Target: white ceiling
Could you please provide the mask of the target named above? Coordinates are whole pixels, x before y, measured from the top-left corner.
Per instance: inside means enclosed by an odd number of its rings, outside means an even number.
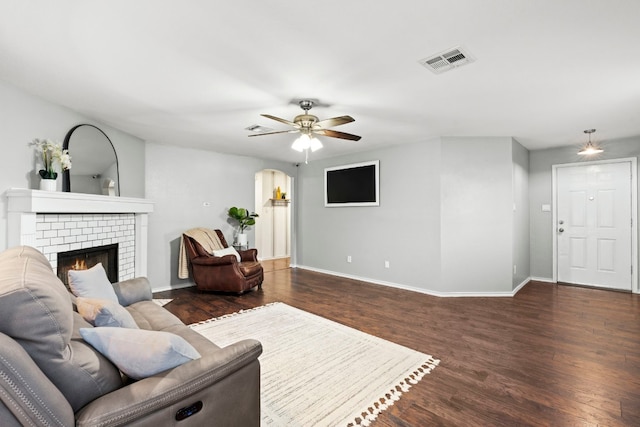
[[[258,124],[279,130],[287,127],[259,115],[264,112],[290,120],[302,110],[288,102],[294,98],[314,98],[331,105],[310,111],[321,119],[348,114],[357,121],[335,129],[363,136],[359,142],[322,137],[325,148],[310,155],[311,160],[396,144],[418,142],[441,136],[512,136],[530,150],[584,143],[583,129],[596,128],[594,142],[640,135],[640,0],[397,0],[393,2],[330,0],[307,2],[287,0],[258,1],[166,0],[40,0],[0,0],[0,79],[148,141],[297,162],[305,156],[289,148],[295,136],[290,134],[249,138],[246,126]],[[460,44],[476,57],[476,62],[442,74],[432,74],[417,61]]]

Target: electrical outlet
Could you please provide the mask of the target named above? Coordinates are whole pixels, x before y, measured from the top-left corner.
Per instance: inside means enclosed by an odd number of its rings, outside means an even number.
[[[347,257],[347,262],[350,263],[352,262],[352,258],[349,254]]]
[[[385,261],[384,265],[386,269],[390,268],[390,263],[389,261]]]
[[[517,266],[515,265],[513,265],[513,274],[516,275],[517,273]]]

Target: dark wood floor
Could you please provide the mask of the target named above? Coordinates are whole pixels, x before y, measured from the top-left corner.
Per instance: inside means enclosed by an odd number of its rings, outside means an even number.
[[[175,298],[166,307],[188,324],[276,301],[280,301],[441,359],[440,365],[378,418],[374,426],[473,426],[640,426],[640,295],[536,282],[529,283],[513,298],[440,298],[298,269],[286,269],[266,273],[263,288],[241,296],[200,293],[193,288],[165,292],[154,295],[159,298]]]

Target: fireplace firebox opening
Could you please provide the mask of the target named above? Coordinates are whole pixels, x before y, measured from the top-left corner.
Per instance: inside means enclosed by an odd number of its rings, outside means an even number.
[[[106,245],[64,252],[58,253],[57,260],[57,274],[61,281],[68,287],[68,270],[80,270],[89,269],[101,262],[105,270],[108,278],[111,283],[118,282],[119,278],[118,265],[118,244]]]

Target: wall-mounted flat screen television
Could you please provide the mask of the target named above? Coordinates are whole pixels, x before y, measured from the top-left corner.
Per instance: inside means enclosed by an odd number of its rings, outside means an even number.
[[[379,206],[379,160],[376,160],[333,167],[325,168],[325,207],[331,207],[360,206]]]

